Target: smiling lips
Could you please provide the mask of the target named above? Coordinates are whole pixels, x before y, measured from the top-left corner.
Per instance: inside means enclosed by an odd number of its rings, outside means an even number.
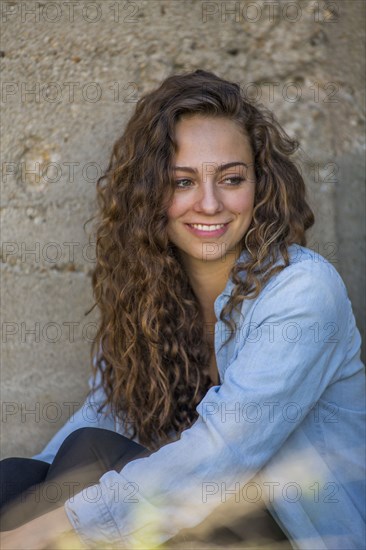
[[[198,236],[216,236],[214,237],[220,236],[226,232],[227,228],[229,222],[221,224],[185,224],[189,230]]]
[[[209,224],[211,225],[203,224],[187,224],[189,225],[200,230],[209,231],[211,231],[219,229],[225,226],[227,224]]]

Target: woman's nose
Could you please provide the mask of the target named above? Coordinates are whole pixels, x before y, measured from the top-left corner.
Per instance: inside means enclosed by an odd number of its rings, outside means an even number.
[[[197,211],[201,211],[205,212],[209,214],[214,213],[221,210],[223,207],[219,192],[213,183],[205,182],[200,187],[199,196],[195,204],[195,208]]]

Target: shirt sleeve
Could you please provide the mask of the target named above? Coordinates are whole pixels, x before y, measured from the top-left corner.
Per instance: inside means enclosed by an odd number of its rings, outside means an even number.
[[[86,544],[94,547],[99,541],[113,543],[126,548],[145,548],[163,543],[184,528],[190,528],[199,524],[222,502],[220,491],[208,498],[204,498],[207,487],[224,483],[227,490],[238,481],[247,482],[271,459],[316,403],[329,384],[336,379],[347,352],[347,332],[350,305],[343,282],[332,265],[307,260],[287,267],[263,291],[251,313],[249,325],[243,325],[238,354],[226,368],[221,386],[211,387],[196,408],[199,415],[194,424],[182,433],[180,439],[164,446],[149,456],[131,461],[120,472],[110,471],[103,475],[98,484],[80,493],[65,503],[65,510],[74,528]],[[290,402],[303,412],[290,422],[285,421],[279,411]],[[273,403],[279,406],[270,408]]]
[[[95,381],[95,385],[93,384],[94,378],[90,376],[88,383],[91,392],[78,410],[72,414],[68,420],[60,430],[56,433],[39,454],[33,456],[32,458],[50,463],[52,462],[60,447],[66,437],[79,428],[92,427],[107,429],[115,432],[115,423],[112,415],[106,414],[102,411],[98,413],[98,409],[106,397],[103,389],[99,384],[99,377]],[[94,361],[95,364],[95,356]]]

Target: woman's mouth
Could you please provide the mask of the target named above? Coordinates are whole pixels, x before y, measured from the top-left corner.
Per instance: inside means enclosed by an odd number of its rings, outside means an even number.
[[[217,237],[222,235],[226,232],[227,228],[229,222],[223,224],[185,224],[190,231],[194,234],[198,236],[205,237]]]

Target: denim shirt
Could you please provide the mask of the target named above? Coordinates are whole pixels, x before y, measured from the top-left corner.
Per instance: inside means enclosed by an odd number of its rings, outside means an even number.
[[[148,548],[163,543],[185,528],[191,528],[202,522],[221,504],[232,497],[237,508],[262,499],[289,539],[293,548],[307,550],[329,549],[342,550],[360,549],[365,547],[365,379],[364,366],[360,359],[360,337],[344,283],[335,268],[322,256],[305,247],[290,245],[290,265],[272,277],[255,300],[243,300],[240,313],[234,310],[235,337],[220,349],[228,335],[227,327],[218,317],[230,295],[234,283],[229,279],[224,290],[215,300],[215,350],[220,383],[210,388],[196,408],[199,416],[191,427],[183,431],[179,439],[168,443],[149,456],[132,460],[119,471],[106,472],[98,483],[65,502],[67,516],[85,544],[92,547],[108,542],[122,548]],[[51,462],[63,440],[72,431],[80,427],[94,426],[124,432],[112,417],[96,413],[96,408],[104,395],[100,388],[54,437],[37,458]],[[281,256],[276,263],[284,263]]]

